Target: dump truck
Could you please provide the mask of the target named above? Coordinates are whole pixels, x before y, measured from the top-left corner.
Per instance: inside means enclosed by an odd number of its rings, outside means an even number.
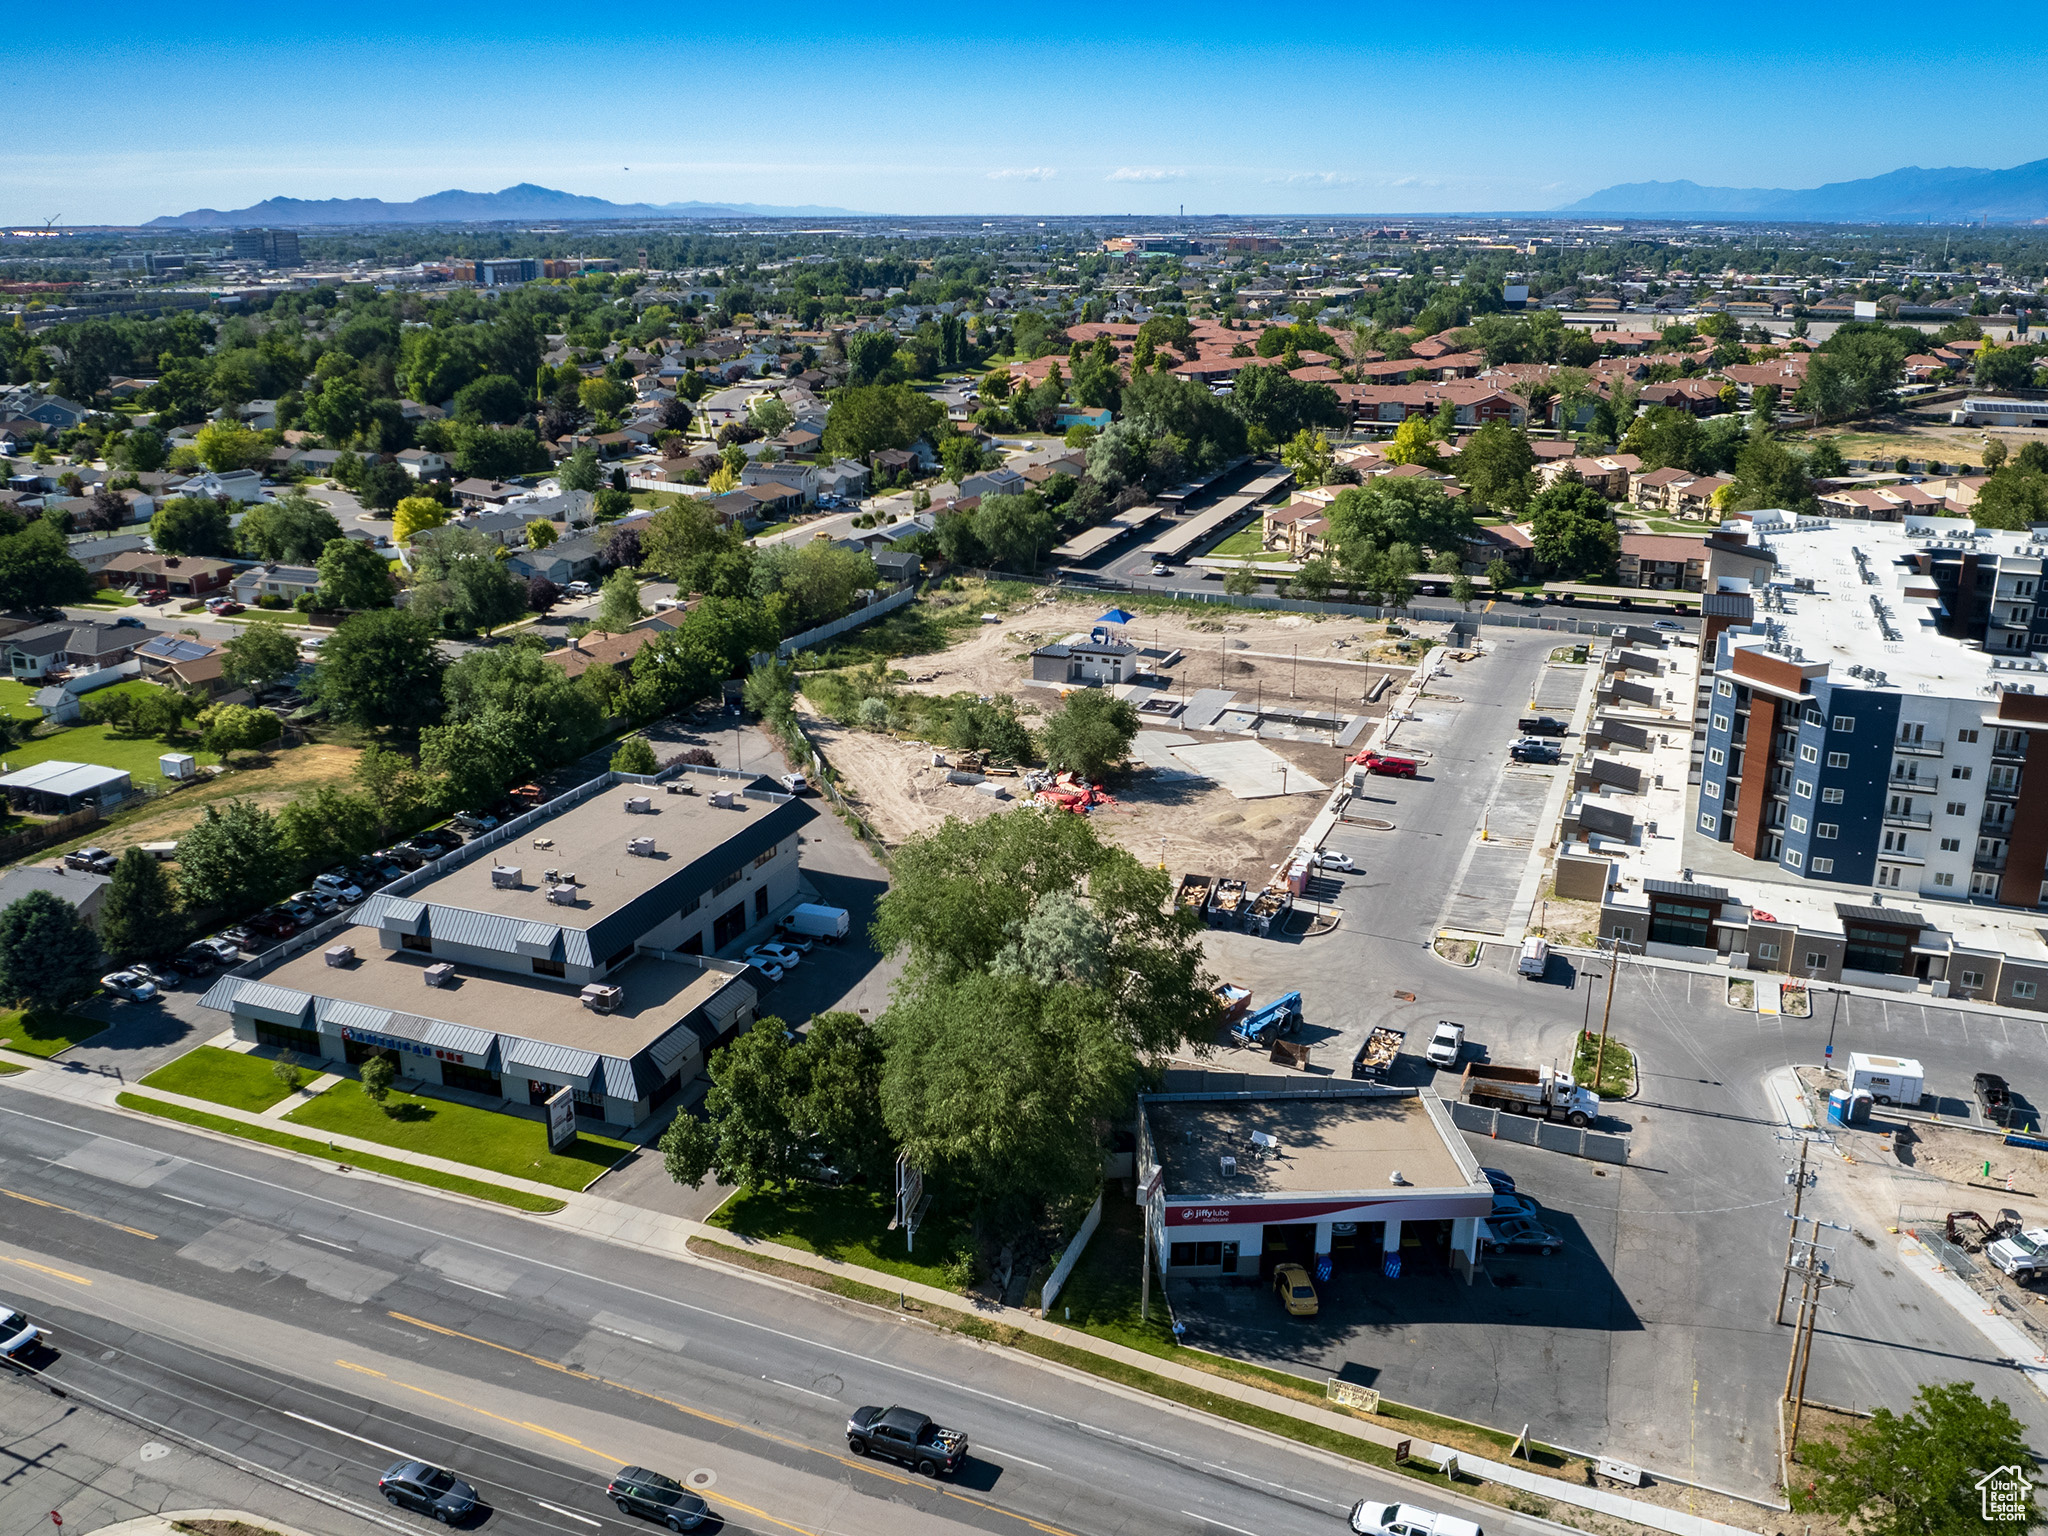
[[[1405,1040],[1405,1032],[1381,1025],[1371,1030],[1353,1060],[1350,1075],[1355,1080],[1378,1081],[1383,1079],[1391,1068]]]
[[[1549,1068],[1521,1068],[1474,1062],[1465,1067],[1461,1084],[1461,1097],[1466,1103],[1585,1126],[1601,1114],[1599,1099],[1591,1091],[1578,1086],[1570,1074],[1556,1072]]]

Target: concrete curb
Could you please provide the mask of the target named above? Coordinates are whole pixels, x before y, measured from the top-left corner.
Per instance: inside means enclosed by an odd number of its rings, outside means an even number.
[[[298,1528],[236,1510],[218,1509],[190,1509],[137,1517],[99,1528],[94,1536],[182,1536],[174,1530],[177,1523],[198,1521],[239,1522],[276,1536],[309,1536]]]

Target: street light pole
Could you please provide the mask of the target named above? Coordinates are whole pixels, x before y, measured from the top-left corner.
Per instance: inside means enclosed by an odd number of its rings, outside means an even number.
[[[1839,1017],[1844,989],[1837,987],[1835,991],[1835,1005],[1831,1013],[1830,1029],[1824,1055],[1824,1068],[1831,1068],[1835,1030]]]

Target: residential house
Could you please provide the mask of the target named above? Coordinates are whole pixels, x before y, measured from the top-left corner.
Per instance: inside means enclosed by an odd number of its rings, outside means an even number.
[[[293,605],[300,596],[316,591],[320,580],[318,571],[311,567],[271,563],[245,570],[231,580],[231,588],[235,599],[247,606],[257,606],[264,597],[281,599],[285,605]]]
[[[1629,494],[1631,474],[1640,469],[1640,459],[1631,453],[1595,457],[1579,456],[1550,459],[1539,462],[1536,473],[1540,483],[1546,487],[1566,479],[1593,486],[1608,501],[1624,501]]]
[[[912,551],[867,546],[870,556],[883,580],[894,585],[899,585],[916,580],[922,570],[921,558]]]
[[[60,431],[79,425],[90,413],[90,409],[60,396],[31,393],[13,408],[14,415],[35,423],[46,430]]]
[[[980,498],[995,495],[1020,495],[1032,489],[1032,483],[1016,470],[1006,466],[963,476],[959,483],[959,496]]]
[[[542,549],[521,549],[508,557],[507,566],[523,578],[542,577],[562,587],[574,580],[592,580],[599,574],[601,544],[592,530],[586,530],[569,535]]]
[[[818,469],[818,490],[821,495],[829,495],[839,498],[854,498],[864,496],[869,489],[870,475],[866,467],[852,460],[837,459]]]
[[[206,641],[175,633],[157,633],[135,649],[134,656],[141,665],[141,674],[146,680],[157,681],[175,664],[197,661],[221,652],[223,648]]]
[[[873,452],[870,457],[870,465],[876,474],[894,477],[907,472],[915,472],[920,462],[918,455],[910,450],[884,449]]]
[[[1465,570],[1470,575],[1483,575],[1497,558],[1509,564],[1513,580],[1518,583],[1532,580],[1536,572],[1532,535],[1528,527],[1514,524],[1498,524],[1480,527],[1467,538]]]
[[[1908,515],[1938,515],[1950,509],[1944,496],[1918,485],[1898,484],[1834,489],[1821,494],[1817,498],[1821,511],[1826,515],[1883,522],[1900,522]]]
[[[394,456],[402,469],[415,479],[437,478],[450,470],[450,462],[444,455],[432,450],[421,448],[409,448],[401,451]]]
[[[1452,403],[1456,425],[1474,427],[1498,420],[1518,427],[1527,425],[1529,407],[1523,398],[1477,379],[1448,382],[1393,385],[1334,385],[1339,398],[1350,407],[1355,421],[1396,424],[1413,416],[1434,416],[1445,401]]]
[[[1704,417],[1720,414],[1729,408],[1720,396],[1726,381],[1714,378],[1683,378],[1661,383],[1644,385],[1638,397],[1638,407],[1643,408],[1661,405],[1686,412],[1696,417]]]
[[[226,472],[202,471],[190,476],[172,488],[175,496],[214,498],[244,504],[263,499],[262,476],[254,468]]]
[[[1687,482],[1695,477],[1691,471],[1668,467],[1649,471],[1639,470],[1630,476],[1629,499],[1638,506],[1647,509],[1669,509],[1667,497],[1671,487]]]
[[[451,490],[458,505],[467,508],[499,506],[525,493],[524,487],[504,482],[474,478],[467,478],[454,483]]]
[[[139,590],[153,594],[188,598],[199,597],[227,586],[240,567],[236,562],[212,558],[166,555],[145,550],[120,555],[105,563],[97,573],[101,587],[135,586]]]
[[[1316,501],[1295,500],[1286,504],[1266,507],[1262,511],[1261,534],[1262,547],[1269,550],[1284,550],[1293,559],[1307,559],[1320,552],[1329,528],[1326,505]]]
[[[105,535],[74,535],[66,541],[71,554],[91,574],[96,576],[116,557],[150,550],[148,537],[141,533]],[[6,505],[8,493],[0,492],[0,505]]]
[[[1666,535],[1622,534],[1617,565],[1617,580],[1624,586],[1663,590],[1703,591],[1705,581],[1708,553],[1705,539]]]
[[[815,504],[819,491],[818,466],[797,462],[779,461],[766,463],[755,461],[746,464],[741,471],[740,484],[745,488],[779,490],[795,494],[803,506]]]
[[[30,626],[0,639],[0,652],[6,656],[6,675],[19,680],[38,680],[55,673],[75,669],[98,669],[126,661],[149,632],[144,628],[65,620]]]
[[[57,896],[75,908],[80,920],[96,930],[107,887],[111,884],[112,876],[65,868],[60,864],[18,865],[0,874],[0,911],[33,892],[47,892]]]
[[[1703,475],[1673,486],[1667,494],[1667,504],[1676,515],[1683,517],[1703,517],[1713,508],[1715,495],[1734,484],[1733,476]]]
[[[622,672],[628,670],[634,657],[663,631],[657,628],[636,628],[623,634],[592,631],[547,654],[545,658],[549,663],[559,667],[572,679],[593,668],[603,666]]]

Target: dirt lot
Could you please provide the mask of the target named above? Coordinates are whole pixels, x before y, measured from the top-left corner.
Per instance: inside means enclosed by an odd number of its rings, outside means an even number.
[[[1222,685],[1252,703],[1294,701],[1302,706],[1378,717],[1408,675],[1384,623],[1233,612],[1213,616],[1175,612],[1145,616],[1127,628],[1128,639],[1143,647],[1185,653],[1166,673],[1176,698]],[[1289,851],[1323,800],[1318,792],[1239,801],[1213,780],[1172,779],[1143,766],[1109,786],[1118,803],[1092,811],[1099,833],[1151,864],[1163,860],[1173,876],[1195,870],[1262,882]],[[1003,800],[948,781],[946,768],[932,764],[932,745],[832,724],[798,699],[848,795],[887,843],[896,843],[938,827],[949,815],[972,819],[1013,807],[1023,792],[1018,780],[996,779],[1012,796]],[[1046,597],[966,636],[946,651],[899,660],[910,690],[943,695],[963,691],[1014,696],[1028,721],[1059,706],[1056,690],[1029,685],[1031,649],[1088,627],[1107,605]],[[1327,785],[1338,782],[1345,753],[1328,742],[1279,740],[1268,733],[1262,745]],[[1224,734],[1183,732],[1172,721],[1147,722],[1147,728],[1192,735],[1201,742],[1245,739]],[[1393,679],[1377,704],[1362,704],[1374,680],[1391,672]],[[1418,638],[1441,626],[1411,625]]]
[[[2009,458],[2029,441],[2039,440],[2048,434],[2028,429],[1990,429],[1952,425],[1948,419],[1950,403],[1917,411],[1905,411],[1839,428],[1826,428],[1803,436],[1809,442],[1820,436],[1831,436],[1845,458],[1896,457],[1902,455],[1918,460],[1932,458],[1951,466],[1962,463],[1981,470],[1985,443],[1991,436],[2004,440]]]

